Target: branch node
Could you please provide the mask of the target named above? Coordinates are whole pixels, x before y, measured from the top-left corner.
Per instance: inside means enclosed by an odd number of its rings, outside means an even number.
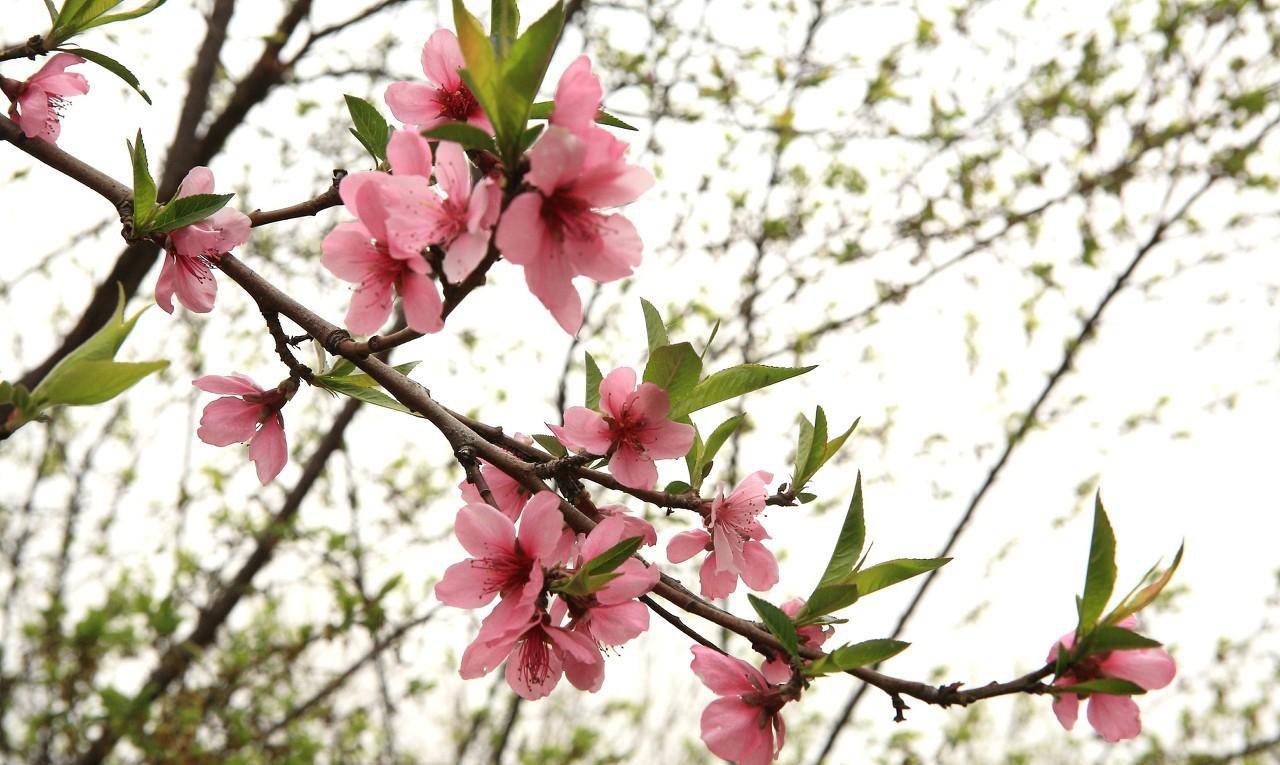
[[[322,342],[323,347],[332,355],[341,355],[339,348],[342,343],[348,341],[352,341],[352,336],[345,329],[335,328],[326,334]]]
[[[906,719],[904,712],[910,708],[898,693],[891,693],[891,699],[895,713],[894,722],[904,722]]]

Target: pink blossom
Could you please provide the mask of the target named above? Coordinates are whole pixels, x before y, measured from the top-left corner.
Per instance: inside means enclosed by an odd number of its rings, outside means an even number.
[[[623,538],[640,537],[643,541],[643,546],[653,546],[657,544],[657,534],[652,524],[642,519],[630,514],[629,509],[622,505],[601,505],[596,508],[605,518],[620,518],[624,529]]]
[[[492,495],[498,509],[507,517],[513,521],[517,520],[531,495],[520,483],[492,464],[482,461],[480,472]],[[465,478],[458,486],[464,501],[470,503],[484,503],[479,490]]]
[[[161,270],[155,289],[155,301],[167,314],[173,311],[172,299],[176,295],[180,303],[192,312],[207,313],[212,309],[216,295],[216,284],[211,267],[216,264],[223,254],[248,241],[252,225],[249,217],[231,207],[225,207],[202,221],[168,232]],[[176,198],[214,193],[214,176],[207,167],[195,167],[186,174],[177,191]]]
[[[491,178],[482,178],[473,189],[465,153],[459,144],[443,141],[438,144],[435,157],[436,190],[443,190],[447,196],[442,199],[435,193],[427,190],[427,179],[431,174],[431,158],[426,140],[409,131],[397,131],[396,137],[403,134],[412,138],[399,138],[397,148],[405,152],[403,159],[425,166],[427,172],[414,174],[420,178],[413,203],[397,206],[387,222],[388,234],[394,244],[409,252],[421,252],[426,246],[437,245],[444,249],[443,274],[451,282],[458,283],[467,277],[484,258],[487,252],[491,231],[500,213],[501,191]],[[388,146],[389,157],[394,148]]]
[[[649,609],[636,599],[652,590],[660,579],[656,567],[648,566],[632,557],[613,571],[619,575],[589,596],[561,595],[552,611],[553,618],[566,610],[571,618],[569,629],[590,639],[593,645],[616,646],[630,641],[649,628]],[[580,568],[626,539],[631,538],[626,517],[614,516],[601,521],[586,537],[579,552],[576,568]]]
[[[1163,688],[1171,683],[1176,673],[1176,665],[1171,655],[1161,647],[1111,651],[1086,657],[1072,665],[1068,671],[1054,681],[1054,685],[1071,685],[1102,678],[1117,678],[1130,681],[1147,690]],[[1116,742],[1136,737],[1142,731],[1138,706],[1131,696],[1094,693],[1085,695],[1088,701],[1087,718],[1096,731],[1108,742]],[[1081,696],[1073,693],[1054,694],[1053,711],[1065,729],[1072,730],[1077,719]],[[1076,636],[1073,632],[1065,635],[1051,648],[1046,661],[1054,663],[1060,650],[1072,650]],[[1131,616],[1118,623],[1121,628],[1132,629],[1137,626],[1136,618]]]
[[[834,627],[819,625],[808,625],[797,629],[800,645],[809,648],[820,648],[834,632]],[[792,678],[792,669],[785,657],[776,657],[764,663],[761,667],[761,672],[773,684],[784,684]],[[806,603],[805,599],[797,597],[787,601],[779,607],[789,617],[793,620]]]
[[[83,74],[65,72],[68,67],[83,63],[85,59],[76,55],[64,52],[55,54],[33,75],[24,82],[5,79],[0,84],[4,92],[12,102],[8,113],[28,138],[39,138],[55,144],[60,134],[60,118],[66,107],[68,98],[88,93],[89,85]]]
[[[516,599],[531,605],[541,592],[544,581],[543,567],[559,564],[569,552],[574,537],[565,528],[557,494],[544,490],[529,501],[522,516],[518,534],[514,523],[498,509],[479,503],[466,505],[458,512],[455,523],[455,535],[471,557],[449,567],[435,589],[436,597],[442,602],[459,608],[479,608],[491,602],[496,594],[506,598],[518,593]]]
[[[643,383],[636,388],[636,371],[623,367],[611,371],[601,382],[599,388],[602,413],[582,407],[572,407],[564,413],[564,426],[548,426],[566,447],[585,449],[589,453],[609,456],[609,469],[619,482],[631,488],[651,489],[658,479],[654,460],[678,458],[685,455],[693,444],[694,432],[692,425],[671,421],[667,416],[670,410],[667,392],[654,383]]]
[[[701,718],[701,738],[713,754],[741,765],[763,765],[777,759],[785,740],[785,725],[779,710],[790,700],[795,698],[795,690],[770,684],[763,674],[744,661],[699,645],[691,648],[694,657],[690,666],[706,686],[719,696],[704,709]]]
[[[487,674],[508,658],[505,677],[512,690],[524,699],[535,700],[549,695],[564,674],[577,689],[593,692],[600,689],[603,679],[603,660],[597,648],[588,638],[557,625],[547,612],[524,599],[503,599],[484,621],[475,640],[463,653],[459,674],[465,679],[474,679]]]
[[[770,537],[756,518],[765,507],[767,484],[773,477],[766,471],[758,471],[748,476],[726,497],[721,486],[708,514],[703,518],[706,529],[683,532],[670,539],[667,550],[668,560],[673,563],[684,562],[704,549],[711,552],[703,561],[700,572],[701,593],[707,597],[726,597],[735,590],[739,577],[750,588],[757,591],[769,590],[778,580],[777,561],[771,552],[759,541]]]
[[[404,123],[416,126],[418,131],[427,130],[447,122],[468,122],[492,134],[493,129],[473,94],[463,82],[458,73],[465,65],[458,41],[452,31],[441,29],[432,34],[424,46],[420,62],[430,84],[400,81],[392,84],[386,89],[385,100],[395,117]]]
[[[339,191],[345,206],[359,221],[340,224],[322,241],[322,264],[337,277],[357,285],[346,318],[347,328],[356,334],[372,334],[380,328],[390,314],[393,290],[402,298],[407,324],[415,331],[427,333],[439,331],[443,327],[442,304],[439,293],[430,278],[431,268],[418,249],[406,247],[403,239],[389,236],[389,219],[421,205],[440,204],[439,197],[429,190],[426,178],[433,171],[427,140],[409,131],[398,131],[390,138],[388,156],[394,175],[377,172],[365,172],[349,175],[342,180]]]
[[[263,390],[249,377],[237,373],[228,376],[208,375],[193,381],[194,386],[209,393],[231,394],[208,403],[204,409],[197,435],[203,442],[215,446],[224,446],[249,441],[248,455],[255,464],[258,479],[265,486],[280,473],[287,461],[288,453],[281,410],[296,390],[296,385],[291,379],[276,389]]]
[[[575,334],[581,323],[581,300],[571,280],[579,274],[603,283],[629,276],[641,260],[642,243],[633,225],[625,216],[600,211],[630,203],[653,184],[653,176],[645,169],[625,163],[626,144],[590,122],[599,107],[600,87],[587,58],[582,56],[571,65],[560,81],[549,126],[529,153],[530,169],[524,179],[534,188],[515,197],[504,213],[495,234],[495,242],[506,259],[524,268],[527,285],[567,333]]]

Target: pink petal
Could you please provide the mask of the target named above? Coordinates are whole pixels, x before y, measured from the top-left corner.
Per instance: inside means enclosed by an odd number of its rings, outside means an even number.
[[[719,695],[734,695],[759,691],[763,686],[763,676],[754,667],[742,660],[700,645],[690,646],[694,657],[691,663],[691,669],[711,691]]]
[[[517,695],[527,700],[534,700],[548,696],[558,683],[563,671],[563,664],[560,654],[552,649],[545,641],[541,630],[532,628],[518,647],[507,664],[505,675],[508,684]]]
[[[529,602],[516,598],[502,600],[483,621],[478,635],[463,653],[460,666],[460,675],[465,679],[474,679],[490,672],[508,656],[522,636],[542,618],[541,613]]]
[[[179,254],[174,257],[174,266],[171,278],[173,288],[180,303],[189,310],[196,313],[207,313],[212,309],[216,296],[216,282],[207,262],[201,258],[187,257]]]
[[[651,591],[658,583],[660,576],[656,567],[646,565],[639,560],[632,559],[623,563],[616,571],[623,574],[612,580],[603,588],[595,593],[598,602],[605,607],[633,600]]]
[[[723,697],[713,701],[704,709],[700,719],[702,741],[713,754],[741,765],[769,762],[772,758],[773,739],[771,729],[761,729],[758,724],[761,708],[748,705],[735,697]],[[764,760],[759,759],[764,752]]]
[[[645,605],[634,600],[613,605],[590,608],[589,628],[592,636],[604,646],[619,646],[637,637],[649,628],[649,610]]]
[[[358,283],[371,273],[382,269],[383,262],[388,259],[373,246],[370,232],[360,222],[346,222],[337,226],[324,237],[321,246],[322,253],[321,264],[338,278],[348,282]]]
[[[571,654],[563,653],[562,657],[564,675],[575,688],[592,693],[599,691],[602,686],[604,677],[604,662],[598,653],[594,661],[581,661]]]
[[[57,96],[80,95],[88,92],[88,84],[82,75],[64,72],[67,68],[85,62],[84,57],[64,52],[60,52],[50,57],[40,69],[28,79],[28,83],[38,83],[42,89]],[[67,76],[76,79],[67,80]]]
[[[1096,731],[1107,741],[1112,743],[1136,737],[1141,731],[1141,725],[1139,709],[1135,701],[1131,697],[1103,694],[1093,694],[1088,699],[1087,718]]]
[[[262,405],[245,401],[239,398],[225,397],[211,402],[205,406],[197,434],[202,442],[215,446],[226,446],[247,441],[253,437],[263,410]]]
[[[379,172],[360,172],[350,174],[344,177],[339,186],[339,194],[347,209],[361,221],[370,233],[372,238],[383,242],[387,240],[386,222],[387,214],[385,198],[380,189],[393,179],[390,175]]]
[[[219,253],[224,253],[244,244],[248,241],[252,230],[252,222],[250,218],[238,210],[230,208],[222,208],[203,222],[216,233],[212,248]]]
[[[192,381],[192,385],[203,391],[216,394],[241,395],[264,392],[249,376],[236,373],[225,376],[217,375],[207,375]]]
[[[726,598],[736,590],[738,576],[736,571],[729,569],[717,571],[717,553],[713,552],[704,559],[700,572],[700,592],[704,597],[713,598]]]
[[[406,271],[401,275],[400,289],[406,321],[411,329],[424,333],[434,333],[443,328],[442,305],[440,297],[435,285],[429,277],[412,271]]]
[[[760,668],[761,672],[771,684],[779,685],[788,682],[794,674],[788,661],[776,658],[763,663]]]
[[[158,306],[167,313],[172,314],[173,310],[172,298],[175,290],[176,272],[175,255],[167,252],[162,255],[162,265],[155,289],[155,300]]]
[[[613,370],[602,379],[599,388],[601,409],[616,419],[622,419],[624,415],[624,408],[636,387],[637,374],[633,368],[621,367]]]
[[[525,176],[526,181],[547,196],[551,196],[571,185],[581,172],[587,150],[586,144],[566,130],[556,127],[549,127],[529,152],[530,170]]]
[[[1163,688],[1170,684],[1176,675],[1176,664],[1169,652],[1158,648],[1114,651],[1107,655],[1098,665],[1105,675],[1130,681],[1147,690],[1151,690]]]
[[[208,167],[200,166],[190,169],[180,184],[176,196],[180,198],[194,195],[214,193],[215,184],[213,174]]]
[[[346,317],[347,329],[358,335],[370,335],[378,331],[386,321],[391,312],[394,275],[383,272],[377,272],[368,275],[355,289]]]
[[[680,533],[673,537],[667,545],[667,557],[670,563],[680,563],[685,561],[704,550],[711,539],[711,535],[706,530],[698,529]]]
[[[511,520],[496,509],[486,504],[469,504],[460,509],[456,517],[454,526],[455,534],[465,550],[475,558],[493,558],[513,555],[516,536],[515,527]]]
[[[625,527],[623,519],[618,517],[607,517],[596,525],[586,536],[585,540],[581,547],[580,554],[584,561],[590,561],[602,554],[623,540]]]
[[[585,54],[573,61],[560,78],[555,95],[555,105],[550,118],[551,124],[560,126],[576,133],[591,128],[602,101],[602,88],[598,78],[592,73],[590,60]]]
[[[742,551],[745,565],[739,573],[742,579],[747,586],[756,591],[766,591],[770,589],[778,582],[779,576],[777,561],[773,554],[759,542],[754,540],[744,543]]]
[[[512,263],[527,267],[539,263],[544,259],[551,257],[552,243],[541,214],[544,197],[535,192],[525,192],[515,197],[501,217],[495,236],[495,243],[505,258]]]
[[[422,83],[399,81],[388,86],[384,94],[384,99],[396,119],[405,124],[416,125],[426,129],[430,123],[441,121],[441,108],[436,96],[438,88]]]
[[[1073,729],[1078,717],[1080,698],[1075,694],[1066,693],[1056,694],[1052,705],[1053,711],[1063,728],[1069,731]]]
[[[560,326],[570,335],[575,335],[580,327],[582,318],[582,306],[580,296],[572,284],[573,273],[567,260],[553,253],[551,257],[544,258],[539,264],[532,264],[525,267],[526,283],[530,290],[548,310]]]
[[[17,120],[27,138],[40,138],[55,144],[60,132],[60,124],[57,114],[51,110],[47,93],[37,86],[28,85],[19,97],[15,106],[18,115]]]
[[[684,457],[693,445],[694,431],[692,425],[665,420],[644,429],[639,436],[650,457],[654,459],[670,459]]]
[[[436,172],[437,184],[461,210],[467,207],[471,192],[470,172],[463,148],[459,144],[441,140],[436,149]]]
[[[658,475],[656,466],[653,460],[647,453],[638,451],[632,447],[629,442],[624,442],[619,446],[611,457],[608,464],[610,472],[620,483],[631,488],[649,490],[655,485]]]
[[[564,413],[564,427],[550,426],[559,440],[568,447],[582,448],[591,453],[602,455],[608,452],[612,445],[611,433],[608,425],[600,414],[584,407],[571,407]]]
[[[394,174],[398,176],[410,176],[414,175],[430,178],[433,170],[429,141],[415,131],[402,129],[393,132],[387,147],[387,157]]]
[[[430,36],[424,46],[421,56],[422,69],[430,81],[447,90],[456,90],[462,82],[457,71],[465,66],[459,43],[454,33],[446,29],[439,29]]]
[[[565,252],[577,272],[594,280],[604,283],[630,276],[642,260],[643,245],[638,233],[628,219],[621,215],[607,215],[591,212],[582,214],[589,217],[591,235],[586,237],[578,236],[573,231],[567,232],[564,241]]]
[[[559,505],[559,498],[556,493],[549,491],[541,491],[534,495],[527,503],[522,514],[519,535],[520,546],[526,554],[549,565],[560,562],[557,558],[566,529]]]
[[[282,470],[288,459],[287,444],[281,416],[277,413],[266,420],[249,444],[248,455],[255,464],[258,478],[264,486],[270,483]]]
[[[468,559],[449,566],[440,581],[435,585],[434,592],[437,599],[447,605],[460,608],[480,608],[493,600],[497,592],[488,586],[492,573],[486,568],[477,566],[475,560]]]
[[[488,251],[489,236],[488,232],[480,233],[463,232],[447,248],[443,263],[444,276],[452,283],[461,283],[483,260]]]

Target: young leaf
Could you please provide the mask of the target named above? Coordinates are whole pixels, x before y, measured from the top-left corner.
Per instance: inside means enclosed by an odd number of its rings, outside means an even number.
[[[426,130],[422,131],[422,135],[430,139],[447,141],[459,144],[467,149],[496,152],[497,148],[492,136],[483,130],[469,123],[457,122],[447,122]]]
[[[1184,549],[1181,544],[1170,567],[1166,570],[1151,583],[1140,589],[1126,597],[1116,609],[1104,620],[1104,624],[1115,624],[1123,619],[1147,606],[1167,585],[1180,565]]]
[[[1103,506],[1099,492],[1096,497],[1093,530],[1084,590],[1080,601],[1078,634],[1082,635],[1096,624],[1112,594],[1116,577],[1115,550],[1115,537]]]
[[[148,105],[152,104],[150,97],[141,86],[137,77],[126,67],[118,61],[102,53],[89,49],[77,47],[63,47],[58,50],[67,50],[105,69],[120,78],[140,95]]]
[[[642,537],[631,537],[621,541],[584,565],[581,571],[587,577],[614,572],[637,552],[644,541]]]
[[[349,381],[355,376],[328,376],[315,378],[316,384],[324,388],[367,403],[416,416],[421,416],[387,394],[377,387],[370,387]]]
[[[860,418],[856,418],[852,425],[843,433],[835,438],[827,442],[820,458],[813,468],[814,474],[823,467],[840,449],[855,430],[860,422]]]
[[[589,409],[599,409],[600,403],[600,387],[603,377],[601,370],[590,353],[585,352],[585,387],[584,406]]]
[[[155,214],[144,233],[167,232],[204,220],[220,210],[233,198],[235,194],[196,194],[174,199],[159,209]]]
[[[816,408],[809,448],[803,458],[801,470],[793,482],[793,489],[801,489],[816,472],[825,452],[827,443],[827,419],[822,406]],[[801,462],[801,455],[797,454],[797,463]]]
[[[378,388],[380,384],[366,373],[351,374],[355,366],[344,367],[340,372],[337,364],[335,369],[326,375],[321,375],[314,378],[321,385],[332,380],[337,380],[346,385],[368,388]],[[414,361],[394,366],[395,370],[402,374],[407,375],[422,362]]]
[[[636,132],[637,128],[623,121],[617,117],[600,109],[595,118],[595,123]],[[529,115],[529,119],[538,120],[548,120],[554,108],[554,101],[543,101],[532,104]]]
[[[676,409],[680,400],[696,385],[701,374],[701,361],[690,343],[683,342],[657,348],[651,352],[643,374],[643,381],[656,384],[667,392],[672,410]]]
[[[156,206],[157,192],[156,185],[150,173],[148,157],[140,129],[136,137],[136,144],[128,144],[133,168],[133,199],[135,228],[145,228]]]
[[[567,450],[554,436],[546,434],[534,434],[533,438],[544,450],[556,457],[562,457],[567,455]]]
[[[731,417],[722,422],[711,434],[706,441],[700,461],[705,463],[713,459],[723,445],[741,425],[745,420],[746,414],[742,413]]]
[[[888,639],[875,639],[852,644],[847,644],[836,649],[820,659],[813,662],[805,668],[805,674],[811,677],[846,671],[881,662],[905,650],[910,644],[906,642]]]
[[[1100,678],[1072,685],[1050,686],[1049,690],[1053,693],[1067,693],[1086,694],[1095,693],[1111,695],[1138,695],[1145,694],[1146,690],[1134,683],[1117,678]]]
[[[111,400],[150,374],[168,366],[168,360],[145,362],[119,362],[111,360],[89,360],[75,364],[61,374],[51,383],[38,388],[43,401],[50,404],[77,405],[93,405]]]
[[[814,366],[795,368],[776,367],[754,364],[745,364],[719,371],[702,380],[681,401],[678,407],[673,404],[670,418],[675,419],[707,407],[797,376],[812,370]]]
[[[819,582],[818,588],[846,580],[851,573],[861,554],[865,539],[865,527],[863,497],[860,471],[856,479],[853,495],[833,551],[828,564]]]
[[[857,585],[845,583],[836,583],[817,587],[797,614],[795,621],[798,627],[814,623],[826,615],[834,613],[855,603],[859,597]]]
[[[792,478],[792,484],[795,489],[803,488],[805,480],[805,466],[809,455],[813,448],[814,440],[814,424],[805,416],[801,414],[797,416],[799,430],[795,454]]]
[[[847,579],[848,583],[855,584],[861,597],[878,590],[883,589],[919,575],[933,571],[950,562],[951,558],[938,558],[934,559],[896,559],[883,562],[857,572]]]
[[[1161,643],[1124,628],[1113,626],[1101,626],[1091,632],[1086,640],[1085,656],[1116,650],[1129,650],[1161,647]]]
[[[522,152],[526,151],[530,148],[545,129],[545,125],[541,124],[537,124],[529,127],[524,130],[521,136],[520,143],[520,148]]]
[[[795,626],[787,615],[781,609],[766,601],[752,594],[747,594],[750,603],[771,634],[777,638],[792,659],[799,659],[799,639]]]
[[[77,21],[77,32],[82,32],[92,28],[122,21],[138,18],[147,14],[164,4],[167,0],[151,0],[131,11],[103,15],[106,11],[121,4],[121,0],[98,0],[96,5],[100,7],[107,6],[101,11],[93,12],[93,9],[87,9]]]
[[[642,310],[644,317],[648,343],[648,348],[651,354],[657,348],[671,344],[668,333],[659,311],[648,301],[641,297]]]
[[[694,441],[684,458],[688,472],[691,486],[700,486],[700,480],[702,475],[703,451],[705,447],[699,430],[694,424]]]
[[[500,148],[505,148],[510,141],[518,137],[525,127],[523,123],[517,124],[502,112],[499,65],[492,45],[481,24],[466,8],[462,0],[453,0],[454,17],[458,40],[467,67],[459,73],[461,78],[476,98],[495,129],[497,142]]]
[[[506,57],[516,38],[519,27],[520,14],[515,0],[495,0],[491,5],[491,42],[497,56],[500,60]]]
[[[344,98],[354,126],[353,132],[377,162],[386,161],[386,148],[389,141],[391,130],[390,125],[372,104],[358,97],[346,94]]]
[[[502,81],[515,97],[518,105],[512,104],[512,111],[518,115],[519,128],[524,129],[530,108],[542,82],[561,33],[564,19],[563,4],[557,0],[541,18],[531,24],[525,32],[512,45],[509,54],[502,63]],[[495,36],[498,31],[495,24]]]

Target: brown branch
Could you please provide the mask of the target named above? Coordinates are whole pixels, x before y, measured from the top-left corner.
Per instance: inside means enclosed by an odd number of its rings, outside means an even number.
[[[45,47],[43,36],[38,34],[32,36],[22,43],[0,48],[0,61],[24,58],[34,60],[39,56],[44,55],[48,52]]]
[[[279,209],[266,211],[256,210],[249,214],[252,227],[258,227],[293,219],[314,216],[324,210],[342,204],[339,194],[339,185],[342,179],[346,174],[346,170],[336,169],[333,172],[333,181],[329,189],[314,197],[305,201]]]

